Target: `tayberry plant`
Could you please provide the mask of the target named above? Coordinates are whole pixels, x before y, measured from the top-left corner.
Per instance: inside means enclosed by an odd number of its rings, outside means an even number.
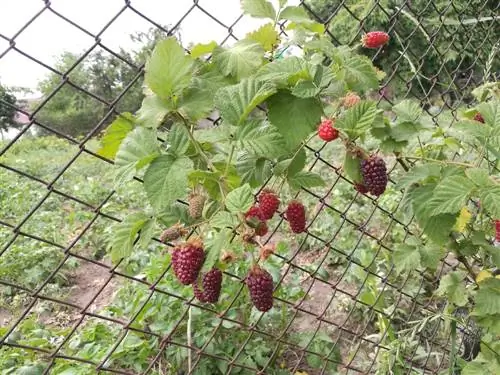
[[[266,268],[266,261],[272,254],[272,248],[265,244],[271,218],[286,221],[277,230],[299,236],[306,236],[308,231],[308,212],[302,201],[282,196],[282,190],[296,192],[321,186],[325,183],[321,175],[307,169],[306,147],[311,140],[342,145],[342,152],[335,157],[343,164],[342,174],[358,192],[376,199],[384,194],[388,184],[388,163],[398,163],[405,172],[391,188],[405,192],[402,209],[417,222],[419,234],[413,242],[399,244],[391,259],[400,274],[417,270],[430,275],[450,252],[460,264],[440,279],[435,296],[445,296],[449,307],[447,318],[456,329],[455,307],[465,307],[483,329],[481,355],[464,367],[471,375],[476,368],[492,374],[499,371],[498,344],[500,313],[500,279],[494,277],[496,267],[500,267],[500,251],[492,245],[492,221],[500,216],[500,189],[497,172],[500,143],[500,109],[497,84],[485,85],[478,93],[478,107],[461,113],[459,122],[446,129],[424,120],[423,111],[417,103],[403,100],[382,112],[370,94],[378,91],[386,75],[361,54],[364,48],[382,48],[389,39],[387,32],[368,32],[355,47],[335,46],[324,33],[323,25],[312,21],[302,7],[288,6],[282,0],[277,10],[268,1],[242,1],[242,8],[248,15],[267,20],[265,24],[228,47],[214,42],[196,45],[187,53],[174,37],[158,42],[145,67],[145,98],[137,113],[122,113],[108,128],[101,140],[100,154],[115,159],[117,185],[134,178],[142,180],[147,200],[142,211],[132,213],[114,228],[110,244],[112,260],[116,262],[131,255],[135,248],[148,246],[158,223],[165,228],[160,240],[169,244],[173,272],[180,288],[189,284],[200,303],[218,303],[224,272],[231,262],[245,263],[248,273],[244,279],[248,292],[248,302],[264,313],[273,308],[273,278]],[[449,367],[462,366],[453,348]],[[203,120],[208,117],[216,122],[208,127]]]

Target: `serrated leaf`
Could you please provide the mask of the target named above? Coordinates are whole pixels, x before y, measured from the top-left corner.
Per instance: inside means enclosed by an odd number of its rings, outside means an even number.
[[[397,190],[403,189],[412,185],[412,184],[421,182],[425,180],[430,177],[439,177],[441,172],[441,165],[429,163],[427,164],[420,165],[413,168],[400,178],[395,187],[396,191]]]
[[[190,54],[192,58],[196,58],[212,53],[213,51],[217,46],[217,42],[213,41],[212,41],[208,43],[200,43],[195,45],[191,48],[191,52]]]
[[[214,228],[233,228],[237,225],[238,221],[236,216],[226,211],[221,211],[217,213],[210,219],[210,225]]]
[[[159,212],[156,216],[159,222],[166,227],[169,227],[179,222],[189,225],[193,220],[189,215],[188,210],[188,206],[179,202],[175,202],[175,203],[164,209]]]
[[[246,39],[248,39],[259,43],[263,47],[265,51],[271,51],[279,42],[279,35],[274,26],[273,23],[269,23],[262,26],[258,29],[246,35]]]
[[[188,131],[184,125],[179,123],[175,123],[170,130],[167,137],[168,151],[178,156],[184,155],[187,151],[189,147],[190,140],[189,138]]]
[[[242,213],[247,211],[251,207],[254,202],[254,198],[249,184],[245,184],[245,185],[233,190],[226,196],[225,205],[228,210],[233,213]]]
[[[240,80],[241,79],[247,77],[257,71],[263,63],[264,48],[259,43],[249,40],[241,40],[236,43],[230,48],[217,47],[213,53],[213,61],[219,68],[222,73],[226,76],[230,75]]]
[[[128,216],[121,222],[113,225],[112,235],[110,239],[111,251],[111,258],[114,263],[118,262],[122,258],[128,257],[132,253],[135,241],[140,230],[150,219],[143,213],[135,213]]]
[[[363,101],[358,103],[346,111],[344,115],[337,120],[335,125],[336,127],[345,131],[352,137],[365,132],[371,127],[377,114],[376,104],[373,102]]]
[[[219,259],[221,251],[227,246],[229,245],[229,242],[232,236],[232,231],[229,229],[221,229],[220,231],[206,241],[206,247],[207,255],[202,268],[202,272],[206,272],[213,268]]]
[[[315,77],[311,77],[309,69],[306,61],[296,56],[292,56],[281,60],[276,60],[263,66],[256,74],[257,79],[271,82],[280,87],[294,86],[300,79],[311,80]]]
[[[475,299],[474,315],[480,316],[500,314],[500,279],[494,278],[489,278],[482,281],[480,285],[477,293]]]
[[[478,193],[481,203],[482,207],[494,217],[500,218],[500,186],[495,186],[493,187],[483,188],[478,191]]]
[[[271,168],[271,162],[263,157],[258,157],[254,155],[248,153],[244,153],[238,158],[236,166],[238,173],[241,177],[242,183],[249,183],[251,187],[256,187],[260,186],[270,177],[272,173]]]
[[[422,110],[418,102],[410,100],[403,100],[392,108],[393,112],[395,112],[397,116],[397,121],[403,123],[405,122],[417,124],[422,114]]]
[[[313,130],[315,130],[321,119],[322,111],[321,103],[317,100],[312,98],[306,99],[302,98],[298,98],[286,92],[281,91],[268,99],[268,117],[270,121],[278,130],[283,136],[286,142],[288,149],[293,149],[299,145]]]
[[[238,84],[222,88],[216,93],[214,101],[219,109],[224,120],[233,125],[241,125],[252,111],[260,104],[277,91],[276,87],[270,83],[262,81],[258,81],[252,78],[243,80]]]
[[[458,213],[467,201],[474,188],[474,184],[468,179],[462,176],[451,176],[442,180],[437,186],[433,192],[432,198],[429,204],[433,206],[432,215],[438,215],[446,213]]]
[[[472,217],[472,215],[469,210],[465,207],[463,207],[460,211],[460,213],[456,220],[456,221],[455,225],[453,229],[458,232],[462,234],[465,230],[467,225],[470,221]]]
[[[494,184],[492,180],[490,179],[488,171],[486,169],[476,168],[467,168],[465,171],[466,176],[473,182],[478,186],[486,187],[489,186],[493,186]]]
[[[264,0],[241,0],[241,5],[243,12],[253,17],[260,18],[268,18],[274,20],[276,17],[276,12],[271,2]]]
[[[171,111],[171,106],[164,100],[155,94],[151,94],[144,97],[141,107],[137,113],[137,121],[144,126],[150,128],[156,128],[160,126],[163,122],[168,113]]]
[[[436,294],[442,296],[446,296],[448,300],[458,306],[465,306],[468,300],[464,281],[465,275],[462,271],[454,271],[442,277],[438,290],[437,289]]]
[[[175,38],[171,37],[157,43],[150,58],[147,62],[145,68],[145,82],[153,92],[163,99],[167,99],[173,95],[180,92],[189,85],[192,77],[192,73],[194,65],[194,60],[185,54],[184,50]]]
[[[148,164],[160,154],[156,136],[156,131],[142,127],[138,127],[128,134],[121,143],[115,158],[115,164],[118,168],[117,172],[116,183],[119,184],[133,177],[136,172]]]
[[[436,270],[441,260],[446,254],[446,248],[441,246],[436,245],[431,243],[429,243],[424,246],[419,246],[418,248],[420,255],[421,265],[432,270]]]
[[[391,129],[390,134],[393,139],[398,142],[411,140],[415,138],[415,136],[419,134],[424,127],[419,123],[405,122],[401,122],[403,123],[398,122],[398,123],[394,125]]]
[[[176,111],[180,113],[184,117],[194,122],[204,118],[210,114],[214,109],[214,104],[212,86],[210,82],[198,79],[194,84],[190,85],[188,89],[184,91],[183,95],[178,100]]]
[[[474,361],[467,363],[465,367],[461,370],[461,375],[484,375],[489,373],[493,374],[489,365],[486,363],[481,362],[477,361]]]
[[[148,219],[144,224],[141,229],[139,234],[140,236],[138,241],[137,242],[136,246],[141,249],[146,249],[150,242],[151,242],[155,228],[156,223],[154,219]]]
[[[302,148],[297,152],[290,158],[281,161],[277,163],[274,167],[273,171],[276,176],[287,175],[285,176],[291,177],[303,170],[306,164],[306,151]]]
[[[306,80],[302,80],[298,81],[295,87],[291,91],[293,95],[302,98],[309,98],[317,96],[320,92],[321,90],[314,82]]]
[[[361,159],[352,154],[348,152],[346,152],[343,165],[343,171],[353,182],[358,183],[362,183],[363,179],[361,172]]]
[[[102,156],[113,160],[117,152],[121,143],[134,127],[134,120],[133,116],[129,113],[122,113],[109,125],[100,141],[100,147],[97,152],[98,154]]]
[[[268,159],[273,159],[281,155],[284,151],[285,141],[279,132],[272,126],[262,126],[262,121],[258,120],[251,120],[239,127],[236,133],[237,146],[252,154],[259,157],[264,157]]]
[[[183,198],[186,194],[188,183],[187,177],[188,173],[193,167],[192,162],[188,157],[177,157],[171,154],[167,154],[159,157],[151,163],[144,176],[144,187],[149,200],[153,208],[158,211],[167,207],[178,199]]]
[[[325,183],[321,176],[316,173],[307,171],[299,172],[292,176],[287,178],[287,181],[290,187],[297,190],[302,188],[309,189],[314,187],[323,186]]]
[[[484,118],[486,124],[494,128],[500,128],[500,102],[491,101],[493,102],[482,103],[478,106],[478,110]]]
[[[216,200],[220,198],[220,190],[219,181],[221,177],[221,173],[217,171],[213,172],[212,171],[198,170],[194,170],[188,173],[188,179],[191,186],[194,187],[198,185],[202,185],[205,189],[212,199]]]
[[[413,245],[405,244],[401,244],[394,250],[393,255],[393,261],[397,271],[400,273],[403,272],[416,270],[421,267],[420,260],[420,253],[418,247]]]
[[[344,60],[343,68],[345,72],[345,80],[351,90],[362,93],[370,89],[377,89],[379,84],[376,72],[370,59],[364,56],[352,55]]]

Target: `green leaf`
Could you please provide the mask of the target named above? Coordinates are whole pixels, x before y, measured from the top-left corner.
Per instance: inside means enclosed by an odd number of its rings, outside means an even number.
[[[495,101],[487,103],[482,103],[478,106],[478,110],[484,118],[486,124],[490,125],[494,128],[500,128],[500,102],[493,102]]]
[[[465,367],[461,370],[461,375],[484,375],[489,373],[493,374],[494,373],[490,372],[490,368],[488,364],[486,363],[481,362],[477,361],[473,361],[468,363],[467,363]]]
[[[164,209],[159,212],[156,216],[159,221],[166,227],[169,227],[179,222],[189,225],[192,223],[193,219],[189,215],[188,210],[188,206],[182,203],[176,202],[175,203]]]
[[[171,106],[157,95],[153,94],[145,96],[142,102],[141,108],[137,111],[137,121],[146,127],[151,128],[156,128],[160,126],[164,121],[166,116],[171,110]]]
[[[313,187],[322,186],[326,183],[319,174],[312,172],[307,171],[303,171],[297,173],[290,177],[290,175],[287,180],[290,187],[297,190],[302,188],[309,189]]]
[[[243,80],[238,84],[222,88],[216,94],[214,99],[217,107],[218,107],[224,120],[233,125],[241,125],[252,111],[260,104],[276,92],[276,87],[269,83],[262,81],[258,81],[252,78]]]
[[[252,154],[244,153],[238,157],[236,166],[238,173],[241,177],[243,183],[249,183],[251,187],[257,187],[262,185],[271,175],[271,163],[266,159],[262,157],[258,157]]]
[[[134,117],[129,113],[123,113],[116,117],[116,118],[111,125],[109,125],[100,141],[101,145],[97,153],[102,156],[113,160],[117,152],[121,143],[134,127]]]
[[[349,177],[353,182],[357,183],[361,183],[363,180],[361,172],[361,159],[356,156],[348,152],[346,152],[343,166],[343,170],[347,177]]]
[[[448,300],[458,306],[465,306],[468,300],[464,281],[465,275],[462,271],[454,271],[442,277],[438,290],[437,289],[436,294],[442,296],[446,296]]]
[[[253,17],[260,18],[267,18],[275,20],[276,16],[276,12],[271,2],[264,0],[241,0],[241,5],[243,12]]]
[[[150,58],[146,64],[145,69],[145,82],[152,91],[163,99],[168,99],[173,95],[180,92],[189,85],[192,77],[194,64],[194,60],[185,54],[184,50],[175,38],[171,37],[157,43]]]
[[[249,76],[259,69],[263,62],[264,49],[259,43],[249,40],[241,40],[236,43],[229,49],[218,47],[214,50],[213,57],[213,62],[218,66],[222,73],[226,76],[230,75],[240,80],[241,79]]]
[[[213,93],[210,82],[198,79],[197,81],[188,88],[178,100],[178,105],[176,110],[184,117],[191,120],[191,122],[195,122],[208,116],[214,109]]]
[[[136,172],[148,164],[160,154],[156,136],[156,131],[142,127],[138,127],[128,134],[121,144],[115,158],[115,165],[118,167],[116,179],[116,183],[119,184],[132,178]]]
[[[246,35],[246,39],[254,41],[258,43],[263,47],[265,51],[271,51],[279,42],[279,35],[274,26],[273,23],[269,23],[262,26],[258,29]]]
[[[128,216],[121,222],[113,225],[112,235],[110,239],[111,251],[111,258],[114,263],[118,262],[122,258],[128,257],[132,253],[135,241],[139,232],[150,219],[143,213],[135,213]]]
[[[151,242],[155,228],[156,221],[153,219],[148,219],[144,224],[141,229],[139,235],[140,233],[140,237],[137,242],[136,246],[141,249],[146,249],[150,242]]]
[[[220,199],[220,190],[219,181],[221,177],[221,172],[218,171],[212,172],[213,171],[197,170],[189,172],[188,179],[192,187],[194,187],[197,185],[202,185],[205,189],[212,199],[216,200]]]
[[[432,212],[432,216],[447,213],[458,213],[466,203],[471,193],[474,188],[474,184],[468,179],[462,176],[451,176],[442,180],[437,186],[433,192],[432,198],[429,204],[435,207]]]
[[[394,250],[393,255],[393,261],[398,272],[399,273],[407,271],[411,271],[416,270],[421,267],[420,259],[420,253],[418,247],[413,245],[405,244],[401,244]]]
[[[273,83],[279,87],[284,88],[282,87],[294,86],[300,79],[311,80],[315,77],[311,76],[307,62],[300,58],[293,56],[283,59],[274,61],[265,65],[257,72],[256,77],[257,79],[267,81]]]
[[[217,42],[213,41],[212,41],[208,43],[202,43],[194,45],[191,49],[191,54],[190,52],[191,57],[196,59],[196,58],[212,53],[213,51],[217,46]]]
[[[476,295],[475,300],[474,315],[480,316],[500,314],[500,279],[493,277],[483,280],[480,284],[479,289]]]
[[[230,212],[235,213],[242,213],[247,211],[251,207],[254,202],[254,198],[249,184],[246,184],[232,191],[227,195],[225,203],[226,207]]]
[[[170,154],[166,154],[159,157],[151,163],[144,176],[144,187],[149,200],[155,210],[160,210],[165,208],[177,200],[185,196],[188,185],[187,177],[188,173],[193,167],[191,160],[185,157],[176,157]]]
[[[500,186],[495,186],[493,187],[483,188],[479,190],[479,197],[482,205],[485,210],[491,214],[494,218],[500,218]]]
[[[206,240],[206,245],[207,255],[204,263],[202,268],[202,272],[206,272],[213,268],[213,267],[217,262],[219,260],[221,251],[228,245],[230,240],[232,236],[232,230],[228,229],[221,229],[215,236],[211,237]]]
[[[210,219],[210,225],[214,228],[233,228],[237,225],[238,221],[236,216],[226,211],[221,211],[217,213]]]
[[[302,80],[298,81],[295,87],[291,91],[293,95],[302,98],[309,98],[317,96],[320,92],[321,91],[320,87],[316,86],[314,82],[305,80]]]
[[[391,109],[396,113],[397,117],[397,121],[402,123],[406,122],[411,123],[417,123],[422,115],[422,110],[417,102],[410,100],[403,100]]]
[[[486,169],[476,168],[469,168],[465,170],[465,172],[466,176],[473,182],[478,186],[485,187],[495,186],[494,185],[493,181],[490,179],[488,171]]]
[[[429,243],[424,246],[418,247],[420,255],[421,265],[432,270],[436,270],[441,260],[446,254],[446,248]]]
[[[423,127],[420,123],[405,122],[399,123],[399,122],[391,128],[390,135],[394,140],[399,142],[404,141],[409,141],[415,138],[419,134]]]
[[[414,167],[404,175],[399,180],[395,187],[396,190],[404,189],[416,183],[420,183],[430,177],[439,177],[441,172],[441,165],[437,164],[428,163]]]
[[[237,146],[256,156],[263,157],[269,159],[273,159],[281,155],[284,151],[285,141],[279,132],[272,125],[262,126],[262,121],[258,120],[251,120],[239,127],[236,133]]]
[[[322,111],[321,103],[317,100],[312,98],[306,99],[302,98],[298,98],[286,92],[281,91],[268,99],[268,116],[271,123],[278,128],[279,131],[283,136],[287,144],[288,149],[293,149],[299,145],[313,130],[315,130],[321,119]]]
[[[299,172],[303,170],[306,164],[306,151],[302,148],[297,152],[290,158],[281,161],[277,163],[274,167],[273,171],[276,176],[280,176],[285,174],[289,177],[292,177]]]
[[[345,73],[345,80],[352,91],[360,92],[364,92],[370,89],[378,89],[378,78],[376,72],[370,59],[364,56],[352,55],[345,60],[343,66]]]
[[[374,102],[362,101],[346,111],[345,114],[336,121],[336,127],[345,131],[352,137],[354,137],[367,131],[372,126],[377,114],[376,104]]]
[[[184,155],[187,151],[189,147],[190,141],[188,131],[184,125],[179,123],[175,123],[170,130],[167,137],[168,151],[178,156]]]

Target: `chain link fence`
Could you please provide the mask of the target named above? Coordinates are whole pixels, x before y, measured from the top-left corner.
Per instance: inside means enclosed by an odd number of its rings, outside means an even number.
[[[141,195],[130,196],[130,187],[115,191],[104,177],[112,172],[114,162],[98,154],[92,142],[114,118],[131,89],[141,84],[144,66],[105,44],[106,32],[126,14],[135,14],[165,37],[179,34],[194,14],[227,31],[220,44],[232,43],[239,37],[235,31],[244,19],[243,15],[231,21],[221,20],[213,1],[208,8],[203,0],[186,2],[186,10],[176,23],[164,28],[161,14],[141,12],[141,1],[126,0],[98,33],[87,30],[78,20],[58,11],[57,2],[40,1],[39,10],[15,34],[0,34],[3,41],[0,60],[17,53],[60,78],[54,90],[30,107],[14,106],[27,120],[16,136],[1,143],[2,201],[19,200],[14,194],[15,185],[23,182],[27,189],[16,192],[30,202],[21,211],[0,213],[0,291],[2,295],[0,348],[5,358],[18,358],[5,365],[2,373],[26,373],[213,374],[269,374],[306,372],[310,374],[361,373],[437,374],[447,369],[452,339],[440,314],[445,305],[428,296],[437,286],[441,275],[458,265],[445,259],[435,275],[413,272],[401,279],[387,256],[397,244],[414,236],[414,223],[399,211],[403,193],[394,190],[388,198],[374,199],[347,190],[349,183],[324,147],[311,141],[306,150],[314,159],[309,169],[328,175],[328,186],[320,190],[302,189],[298,196],[311,203],[308,233],[286,251],[278,251],[271,257],[276,266],[274,315],[252,314],[249,320],[239,315],[240,307],[246,300],[241,273],[226,271],[226,279],[236,285],[220,305],[202,305],[167,279],[171,273],[168,257],[151,265],[147,254],[157,254],[165,248],[157,238],[146,254],[136,256],[134,266],[123,261],[113,265],[94,249],[103,247],[100,235],[143,201]],[[381,106],[406,98],[417,98],[437,126],[452,126],[459,109],[471,102],[471,90],[500,71],[492,53],[498,47],[500,3],[485,0],[456,2],[451,0],[381,1],[306,1],[301,3],[313,18],[324,24],[334,43],[355,43],[375,25],[383,25],[391,36],[391,48],[379,50],[369,57],[387,74],[376,98]],[[22,36],[48,14],[92,38],[93,44],[64,72],[23,50]],[[74,136],[41,120],[39,114],[68,86],[103,109],[103,116],[83,137]],[[118,96],[107,97],[73,82],[72,74],[97,50],[106,51],[133,72]],[[18,145],[33,133],[58,136],[70,152],[59,158],[57,145],[45,145],[35,165],[26,165]],[[473,326],[461,326],[460,353],[474,351]],[[275,222],[263,244],[279,244],[283,218]],[[93,184],[96,200],[81,198],[82,183]],[[84,163],[98,163],[99,175],[82,176]],[[391,164],[390,177],[402,173],[402,167],[395,162]],[[54,284],[77,287],[63,293],[54,289]],[[230,350],[217,350],[237,336]],[[72,185],[77,176],[87,181]],[[208,123],[218,124],[218,118],[209,118]],[[204,335],[196,336],[196,329],[203,329]],[[52,228],[42,225],[51,218]],[[33,263],[22,263],[31,255]],[[130,184],[141,184],[138,177]],[[400,365],[400,372],[390,372]],[[13,106],[2,100],[2,106]]]

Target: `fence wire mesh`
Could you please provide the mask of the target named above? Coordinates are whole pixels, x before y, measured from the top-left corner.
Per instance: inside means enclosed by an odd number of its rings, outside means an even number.
[[[226,270],[225,277],[237,286],[222,305],[205,306],[166,280],[171,272],[169,259],[151,266],[145,254],[134,265],[112,264],[94,249],[103,247],[99,236],[111,225],[122,220],[124,211],[133,211],[141,202],[142,196],[129,197],[127,188],[117,192],[101,177],[111,173],[113,161],[98,154],[92,142],[117,114],[132,88],[140,86],[145,69],[122,50],[108,46],[106,33],[116,25],[128,33],[119,19],[133,15],[164,36],[183,34],[184,27],[198,27],[189,20],[204,18],[210,26],[226,33],[219,43],[230,44],[243,35],[238,26],[246,19],[243,15],[231,20],[219,17],[216,1],[183,1],[185,11],[166,28],[162,14],[142,11],[141,0],[125,0],[99,31],[87,29],[76,16],[66,16],[56,3],[44,0],[35,14],[16,14],[27,22],[14,33],[4,34],[0,24],[0,61],[16,54],[60,78],[54,89],[31,107],[15,105],[15,110],[28,119],[13,138],[1,143],[2,201],[16,200],[14,185],[22,182],[27,189],[18,193],[31,203],[18,212],[1,212],[0,289],[2,296],[0,349],[5,357],[15,352],[30,359],[32,373],[99,373],[140,374],[189,373],[258,374],[306,372],[310,374],[350,373],[390,373],[395,363],[388,362],[384,371],[379,364],[396,350],[406,364],[404,373],[437,374],[447,368],[451,339],[440,314],[445,305],[429,297],[429,286],[437,286],[441,275],[457,264],[444,260],[440,269],[431,277],[423,272],[396,279],[397,271],[385,254],[392,252],[396,241],[403,242],[415,235],[413,220],[407,220],[399,209],[403,194],[396,191],[390,199],[375,199],[345,191],[350,182],[343,176],[341,167],[331,162],[324,145],[310,143],[306,150],[314,159],[309,168],[326,176],[328,186],[320,190],[302,189],[298,196],[314,204],[306,234],[290,251],[271,255],[279,269],[275,290],[298,280],[301,292],[275,294],[277,316],[254,315],[249,321],[241,318],[236,308],[246,299],[241,275]],[[379,18],[400,48],[390,56],[382,49],[370,56],[387,75],[376,99],[380,106],[397,98],[418,98],[437,126],[453,126],[459,107],[471,102],[471,91],[487,77],[495,75],[497,61],[490,61],[491,51],[498,47],[500,31],[497,21],[485,22],[499,16],[500,4],[495,1],[466,1],[459,3],[450,0],[391,1],[349,1],[300,2],[310,15],[324,25],[333,42],[354,44]],[[50,17],[68,29],[74,29],[93,41],[68,70],[62,71],[23,48],[24,35],[33,36],[40,18]],[[40,113],[67,88],[89,98],[102,112],[101,120],[91,126],[83,137],[77,137],[41,119]],[[112,97],[74,82],[72,75],[98,51],[113,57],[130,71],[129,78],[119,94]],[[34,132],[60,137],[71,152],[61,158],[49,143],[36,164],[26,166],[17,146]],[[93,200],[81,197],[81,186],[72,182],[83,173],[84,163],[97,163],[101,176],[82,176],[96,191]],[[191,341],[186,338],[187,323],[200,318],[205,334]],[[263,244],[279,243],[282,218],[275,222]],[[233,333],[238,332],[237,348],[230,352],[215,349]],[[392,327],[413,333],[411,345],[397,347],[398,335]],[[1,373],[26,373],[14,359]],[[159,253],[164,247],[157,237],[149,253]],[[54,284],[78,287],[63,294],[56,290]],[[391,163],[390,176],[403,172],[401,164]],[[190,351],[189,364],[175,359]],[[469,326],[463,326],[461,337],[469,338]],[[165,315],[162,322],[150,320],[155,315]],[[258,348],[266,343],[269,349],[262,354]],[[39,42],[48,46],[56,40],[46,39]],[[207,122],[217,125],[219,118],[209,118]],[[127,309],[117,299],[131,303]],[[27,256],[33,257],[32,263],[24,263]],[[372,250],[360,256],[361,248]],[[142,184],[138,177],[131,184]],[[50,219],[52,227],[43,224]],[[171,363],[184,363],[176,368]]]

